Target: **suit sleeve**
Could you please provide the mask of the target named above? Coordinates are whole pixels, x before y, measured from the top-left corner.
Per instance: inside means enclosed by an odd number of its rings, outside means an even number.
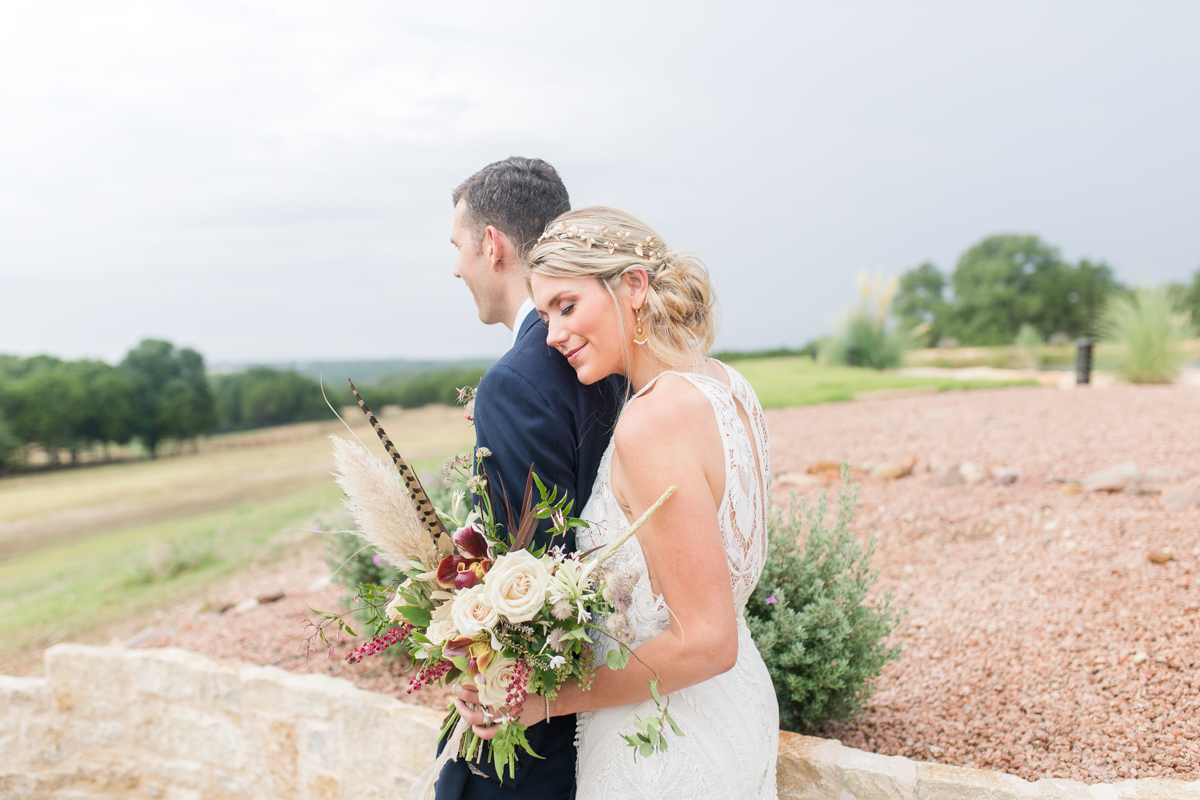
[[[563,404],[545,398],[533,383],[509,367],[498,365],[491,370],[480,383],[475,406],[475,420],[478,446],[488,447],[492,454],[484,459],[484,466],[493,485],[498,518],[505,522],[505,531],[511,536],[513,525],[504,519],[503,498],[506,491],[514,513],[519,515],[528,473],[530,466],[547,487],[557,486],[560,497],[565,493],[574,500],[577,465],[576,453],[578,445],[573,428],[562,418]],[[533,541],[540,547],[549,544],[550,520],[542,520]],[[557,542],[573,550],[575,545],[573,532],[567,542]],[[539,499],[535,485],[533,490],[535,503]]]

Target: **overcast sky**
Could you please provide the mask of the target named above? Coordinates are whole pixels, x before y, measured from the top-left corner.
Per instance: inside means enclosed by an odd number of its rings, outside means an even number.
[[[117,359],[144,336],[198,348],[212,363],[329,358],[430,358],[497,355],[508,345],[508,331],[479,324],[467,289],[451,275],[450,190],[484,164],[514,154],[545,157],[559,168],[576,207],[599,202],[627,207],[656,227],[672,247],[697,250],[713,272],[724,313],[720,348],[798,346],[829,327],[855,297],[854,276],[862,269],[896,274],[928,258],[945,269],[981,237],[1000,232],[1034,232],[1075,258],[1105,259],[1130,284],[1185,279],[1200,263],[1200,3],[1182,2],[828,3],[457,3],[269,1],[8,0],[0,5],[0,352]]]

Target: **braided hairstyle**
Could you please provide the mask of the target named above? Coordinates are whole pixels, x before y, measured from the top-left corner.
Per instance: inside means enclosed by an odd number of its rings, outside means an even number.
[[[645,334],[645,349],[652,358],[667,366],[696,369],[712,345],[717,331],[716,300],[707,269],[700,260],[687,252],[668,249],[665,243],[649,226],[628,212],[613,207],[593,206],[567,212],[552,221],[527,255],[527,282],[534,273],[555,277],[593,277],[605,285],[616,302],[615,290],[626,273],[638,268],[646,270],[649,286],[639,317]],[[634,321],[618,318],[624,333]],[[622,348],[627,348],[627,336],[622,337]]]

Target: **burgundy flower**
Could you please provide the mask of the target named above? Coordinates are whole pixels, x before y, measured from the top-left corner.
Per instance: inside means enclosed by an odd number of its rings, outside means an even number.
[[[447,589],[465,590],[474,586],[482,580],[492,562],[488,555],[488,543],[478,523],[462,528],[454,534],[453,540],[459,553],[444,557],[438,566],[436,578],[440,586]]]

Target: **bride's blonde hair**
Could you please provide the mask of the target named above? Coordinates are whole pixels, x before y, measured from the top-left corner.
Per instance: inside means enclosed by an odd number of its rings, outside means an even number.
[[[671,250],[649,226],[630,213],[612,207],[592,206],[564,213],[551,222],[527,256],[527,282],[534,273],[555,277],[593,277],[603,284],[613,298],[623,334],[629,321],[623,319],[614,291],[627,271],[645,269],[649,287],[639,314],[648,355],[668,367],[698,369],[717,333],[716,301],[707,269],[699,259],[683,251]],[[628,362],[627,336],[622,336],[622,348]]]

